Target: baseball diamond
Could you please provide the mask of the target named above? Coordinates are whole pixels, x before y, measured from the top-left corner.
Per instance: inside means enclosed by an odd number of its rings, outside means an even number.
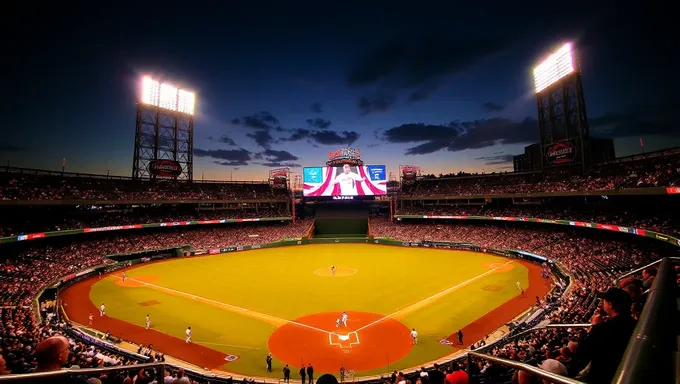
[[[341,364],[361,376],[380,374],[389,370],[416,367],[456,353],[461,349],[456,333],[461,329],[467,340],[478,340],[500,327],[532,305],[532,297],[544,295],[549,288],[538,264],[477,252],[385,246],[369,244],[323,244],[263,249],[202,257],[189,257],[149,263],[127,269],[125,282],[120,270],[102,277],[89,278],[70,287],[61,294],[67,316],[76,323],[87,324],[89,313],[96,310],[98,303],[106,303],[106,315],[95,319],[92,328],[140,344],[153,344],[154,348],[192,364],[212,370],[258,377],[278,377],[282,367],[312,363],[318,372],[335,372]],[[270,351],[273,356],[273,374],[263,370],[264,358]],[[192,330],[192,343],[185,343],[184,332],[189,325]],[[418,330],[418,345],[412,345],[410,331]],[[147,313],[151,319],[151,329],[145,330],[144,323]],[[521,297],[516,281],[526,290],[525,298]],[[346,322],[340,321],[343,311],[347,316]]]

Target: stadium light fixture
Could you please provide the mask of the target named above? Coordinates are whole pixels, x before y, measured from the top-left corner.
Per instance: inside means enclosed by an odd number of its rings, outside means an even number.
[[[141,103],[156,106],[160,108],[187,114],[194,115],[195,111],[195,93],[183,89],[179,89],[173,85],[168,83],[162,83],[145,75],[142,79],[141,89],[142,87]]]
[[[533,72],[534,74],[535,92],[538,93],[549,87],[549,86],[575,71],[573,56],[572,43],[567,43],[551,55],[536,67]]]

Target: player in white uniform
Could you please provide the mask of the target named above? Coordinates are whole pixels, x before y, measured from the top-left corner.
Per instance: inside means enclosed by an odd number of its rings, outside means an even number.
[[[348,316],[346,312],[342,312],[341,317],[342,322],[345,327],[347,327],[347,322]]]
[[[145,328],[148,330],[150,327],[150,315],[148,314],[146,315],[145,324]]]
[[[365,180],[357,174],[353,172],[351,172],[351,168],[349,164],[345,164],[343,167],[343,173],[337,175],[332,183],[333,185],[338,184],[340,185],[341,195],[344,196],[355,196],[358,194],[356,186],[356,182],[361,182]]]
[[[125,282],[126,278],[126,274],[124,271],[122,274],[122,282]]]
[[[340,328],[339,327],[341,323],[341,319],[339,318],[338,318],[336,320],[336,328]]]
[[[520,292],[522,297],[525,297],[525,292],[523,288],[521,286],[520,282],[518,281],[517,280],[516,284],[518,288],[518,289]]]
[[[185,342],[187,343],[191,343],[191,333],[192,335],[191,327],[188,327],[185,333],[186,334],[186,338]]]
[[[332,265],[331,268],[331,272],[332,276],[335,276],[335,271],[336,269],[335,265]]]
[[[105,306],[103,302],[100,307],[100,317],[103,317],[105,314]]]
[[[416,345],[418,343],[417,336],[418,338],[418,334],[414,327],[411,332],[410,335],[412,339],[412,345]]]

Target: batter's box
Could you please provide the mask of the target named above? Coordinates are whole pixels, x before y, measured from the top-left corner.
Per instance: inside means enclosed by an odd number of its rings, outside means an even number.
[[[360,341],[357,332],[353,331],[346,334],[340,334],[333,332],[329,333],[329,344],[333,346],[337,346],[342,349],[348,349],[353,347],[351,346],[360,344]]]

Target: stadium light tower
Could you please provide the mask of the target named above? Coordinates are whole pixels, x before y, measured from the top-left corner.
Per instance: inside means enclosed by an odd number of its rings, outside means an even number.
[[[143,76],[140,80],[140,94],[137,106],[135,138],[132,177],[141,180],[150,180],[165,178],[189,181],[193,181],[193,145],[195,102],[195,93],[177,87],[169,83],[161,82],[148,76]]]
[[[582,75],[577,65],[575,51],[572,43],[566,43],[534,68],[533,73],[538,110],[538,120],[540,135],[541,154],[544,169],[559,166],[567,166],[580,165],[585,169],[590,162],[590,144],[589,129],[581,79]]]

